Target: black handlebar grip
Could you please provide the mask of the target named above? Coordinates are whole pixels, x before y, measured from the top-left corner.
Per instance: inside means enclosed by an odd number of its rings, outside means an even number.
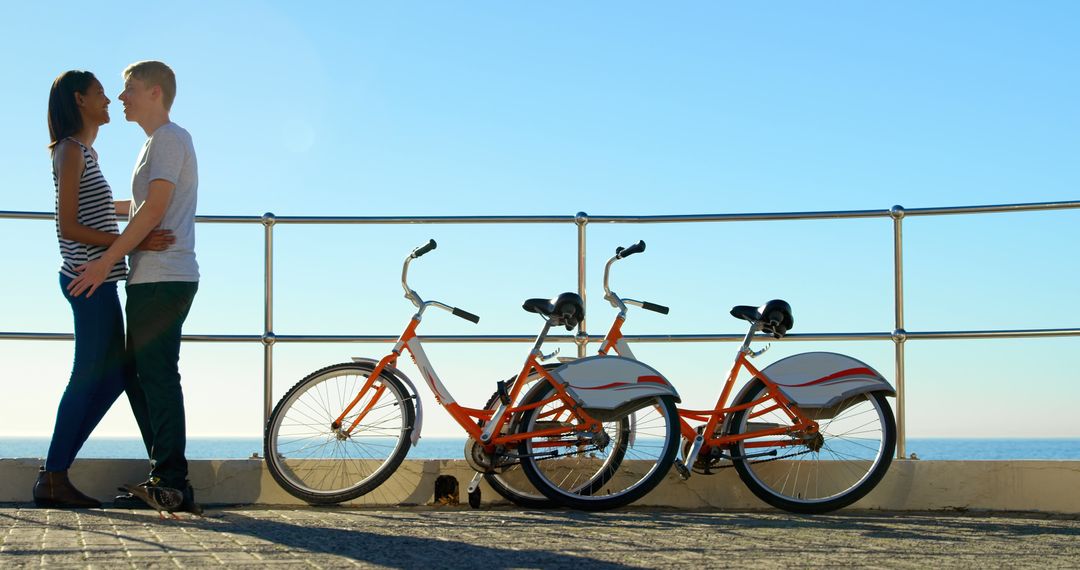
[[[627,247],[617,247],[616,252],[616,258],[622,259],[634,254],[645,251],[646,246],[645,241],[641,240],[637,243]]]
[[[669,312],[669,308],[665,306],[652,303],[648,302],[642,302],[642,308],[652,311],[667,315]]]
[[[429,252],[437,247],[436,241],[430,238],[428,243],[422,246],[415,249],[412,254],[412,258],[417,258]]]
[[[458,308],[453,308],[452,314],[459,317],[472,322],[478,324],[481,318],[478,316]]]

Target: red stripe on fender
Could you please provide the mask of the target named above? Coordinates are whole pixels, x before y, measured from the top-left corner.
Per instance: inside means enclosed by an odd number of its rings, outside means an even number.
[[[873,370],[863,367],[839,371],[819,379],[800,384],[792,385],[787,385],[790,387],[803,387],[841,378],[848,376],[861,375],[877,376]]]
[[[598,390],[630,385],[632,383],[624,382],[615,382],[607,384],[593,387],[585,387],[571,386],[576,389],[587,390]],[[655,383],[663,385],[667,384],[665,380],[662,377],[653,375],[639,376],[636,383]]]
[[[576,389],[587,390],[593,390],[606,389],[629,384],[625,382],[616,382],[594,387],[583,387],[571,386]]]

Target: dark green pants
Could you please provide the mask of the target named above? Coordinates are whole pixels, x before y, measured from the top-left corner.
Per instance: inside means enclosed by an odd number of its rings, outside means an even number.
[[[185,455],[186,433],[184,406],[178,366],[182,326],[187,316],[198,287],[198,282],[159,282],[127,286],[126,314],[128,328],[127,347],[132,366],[125,378],[125,388],[151,462],[150,477],[157,477],[164,486],[183,489],[188,471]]]

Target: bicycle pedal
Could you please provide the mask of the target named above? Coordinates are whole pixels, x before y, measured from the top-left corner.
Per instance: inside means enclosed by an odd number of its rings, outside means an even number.
[[[506,381],[497,381],[497,391],[499,398],[503,405],[508,406],[510,405],[510,400],[509,395],[507,390]]]
[[[680,477],[684,480],[688,480],[691,475],[690,471],[684,464],[681,459],[676,459],[673,465],[677,471]]]

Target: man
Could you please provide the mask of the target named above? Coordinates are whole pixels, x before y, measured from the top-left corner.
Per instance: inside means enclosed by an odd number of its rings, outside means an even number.
[[[175,74],[166,64],[155,61],[143,61],[131,65],[123,71],[124,90],[120,95],[126,119],[138,124],[148,136],[136,162],[132,180],[132,218],[123,232],[100,258],[81,267],[81,273],[68,287],[72,295],[92,294],[105,279],[108,269],[126,255],[130,255],[130,272],[126,288],[127,344],[135,369],[125,380],[125,388],[151,462],[150,479],[142,484],[123,487],[130,495],[117,497],[117,506],[130,506],[133,498],[161,511],[200,512],[187,476],[185,418],[178,366],[181,330],[198,287],[199,274],[194,249],[194,225],[198,180],[196,158],[190,134],[170,120],[169,114],[176,92]],[[133,251],[146,235],[158,227],[171,230],[176,242],[164,251]]]

